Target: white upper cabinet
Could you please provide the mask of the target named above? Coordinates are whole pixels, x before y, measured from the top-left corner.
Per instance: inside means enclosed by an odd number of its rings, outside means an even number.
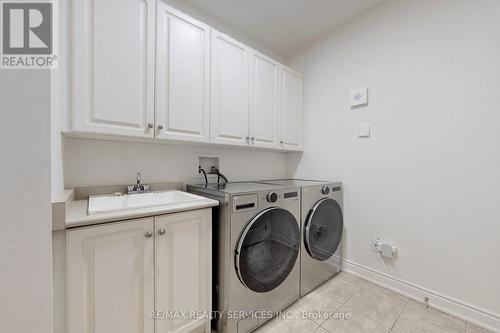
[[[302,150],[302,76],[262,54],[167,5],[163,1],[149,0],[79,0],[73,3],[73,54],[72,85],[73,103],[71,119],[73,133],[121,136],[216,144],[296,151]]]
[[[249,48],[241,43],[213,29],[212,29],[211,52],[211,62],[212,66],[211,79],[211,142],[215,143],[235,145],[248,145],[249,137],[248,131],[249,101]]]
[[[87,132],[129,136],[153,137],[154,131],[150,127],[154,122],[154,98],[155,0],[79,0],[73,2],[74,9],[74,34],[73,43],[74,51],[73,120],[73,130],[79,132]]]
[[[147,316],[154,308],[154,240],[153,236],[154,226],[154,218],[146,218],[128,222],[70,230],[67,234],[67,321],[68,333],[108,333],[112,332],[129,333],[154,333],[155,322]]]
[[[292,150],[301,150],[303,142],[303,102],[302,98],[303,90],[303,80],[300,74],[292,70],[282,66],[281,73],[280,121],[280,144],[283,149]]]
[[[210,27],[181,13],[159,1],[157,5],[157,47],[156,90],[156,137],[160,138],[198,142],[209,142],[209,84],[210,62]]]
[[[250,78],[250,125],[249,129],[250,135],[250,142],[252,146],[275,148],[279,147],[278,143],[279,133],[279,83],[278,79],[279,75],[279,64],[274,60],[255,51],[251,51]]]

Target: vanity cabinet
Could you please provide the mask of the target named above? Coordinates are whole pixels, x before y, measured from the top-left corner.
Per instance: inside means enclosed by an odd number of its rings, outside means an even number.
[[[67,232],[67,305],[68,333],[107,333],[111,332],[132,333],[154,333],[154,322],[147,317],[149,311],[154,310],[154,239],[153,235],[154,227],[154,218],[149,218],[120,223],[72,230]]]
[[[67,230],[66,258],[67,323],[68,333],[107,333],[111,332],[130,333],[210,332],[210,319],[206,316],[194,317],[190,316],[171,319],[165,317],[179,311],[210,313],[211,309],[211,209],[205,209],[187,212]],[[157,319],[152,319],[151,314],[156,313]]]
[[[167,215],[156,218],[155,223],[155,228],[157,236],[155,249],[156,285],[156,309],[162,311],[188,311],[203,312],[208,316],[211,308],[211,236],[210,209],[202,213],[196,211],[179,214]],[[157,320],[156,325],[156,333],[190,332],[196,328],[206,326],[206,333],[210,332],[209,317],[195,318],[191,317],[172,320]]]
[[[302,150],[302,77],[297,73],[242,43],[167,5],[163,1],[149,0],[80,0],[73,3],[73,35],[72,110],[70,131],[74,134],[91,134],[152,139],[156,141],[179,141],[286,150]]]

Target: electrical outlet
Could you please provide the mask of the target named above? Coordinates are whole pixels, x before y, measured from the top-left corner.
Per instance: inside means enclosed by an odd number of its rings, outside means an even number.
[[[378,236],[376,239],[372,239],[371,242],[371,247],[372,251],[376,252],[380,252],[381,244],[381,240]]]

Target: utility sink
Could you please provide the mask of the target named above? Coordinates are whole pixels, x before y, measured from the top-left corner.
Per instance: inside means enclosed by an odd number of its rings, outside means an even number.
[[[181,205],[206,200],[205,198],[185,192],[176,190],[174,191],[155,192],[126,195],[108,195],[90,196],[88,203],[88,215],[92,215],[125,211],[149,208],[153,207]]]

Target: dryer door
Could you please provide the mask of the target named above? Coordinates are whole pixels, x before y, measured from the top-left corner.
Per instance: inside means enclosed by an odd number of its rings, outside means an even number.
[[[338,248],[341,242],[343,229],[343,214],[340,206],[335,200],[328,198],[323,198],[316,203],[310,212],[304,226],[304,243],[307,251],[311,257],[319,261],[324,261],[332,257]]]
[[[287,210],[280,208],[270,208],[263,211],[253,218],[243,231],[239,239],[236,251],[235,264],[237,273],[240,280],[245,286],[255,292],[263,293],[271,291],[280,285],[288,276],[296,263],[300,247],[300,231],[298,223],[294,216]]]

